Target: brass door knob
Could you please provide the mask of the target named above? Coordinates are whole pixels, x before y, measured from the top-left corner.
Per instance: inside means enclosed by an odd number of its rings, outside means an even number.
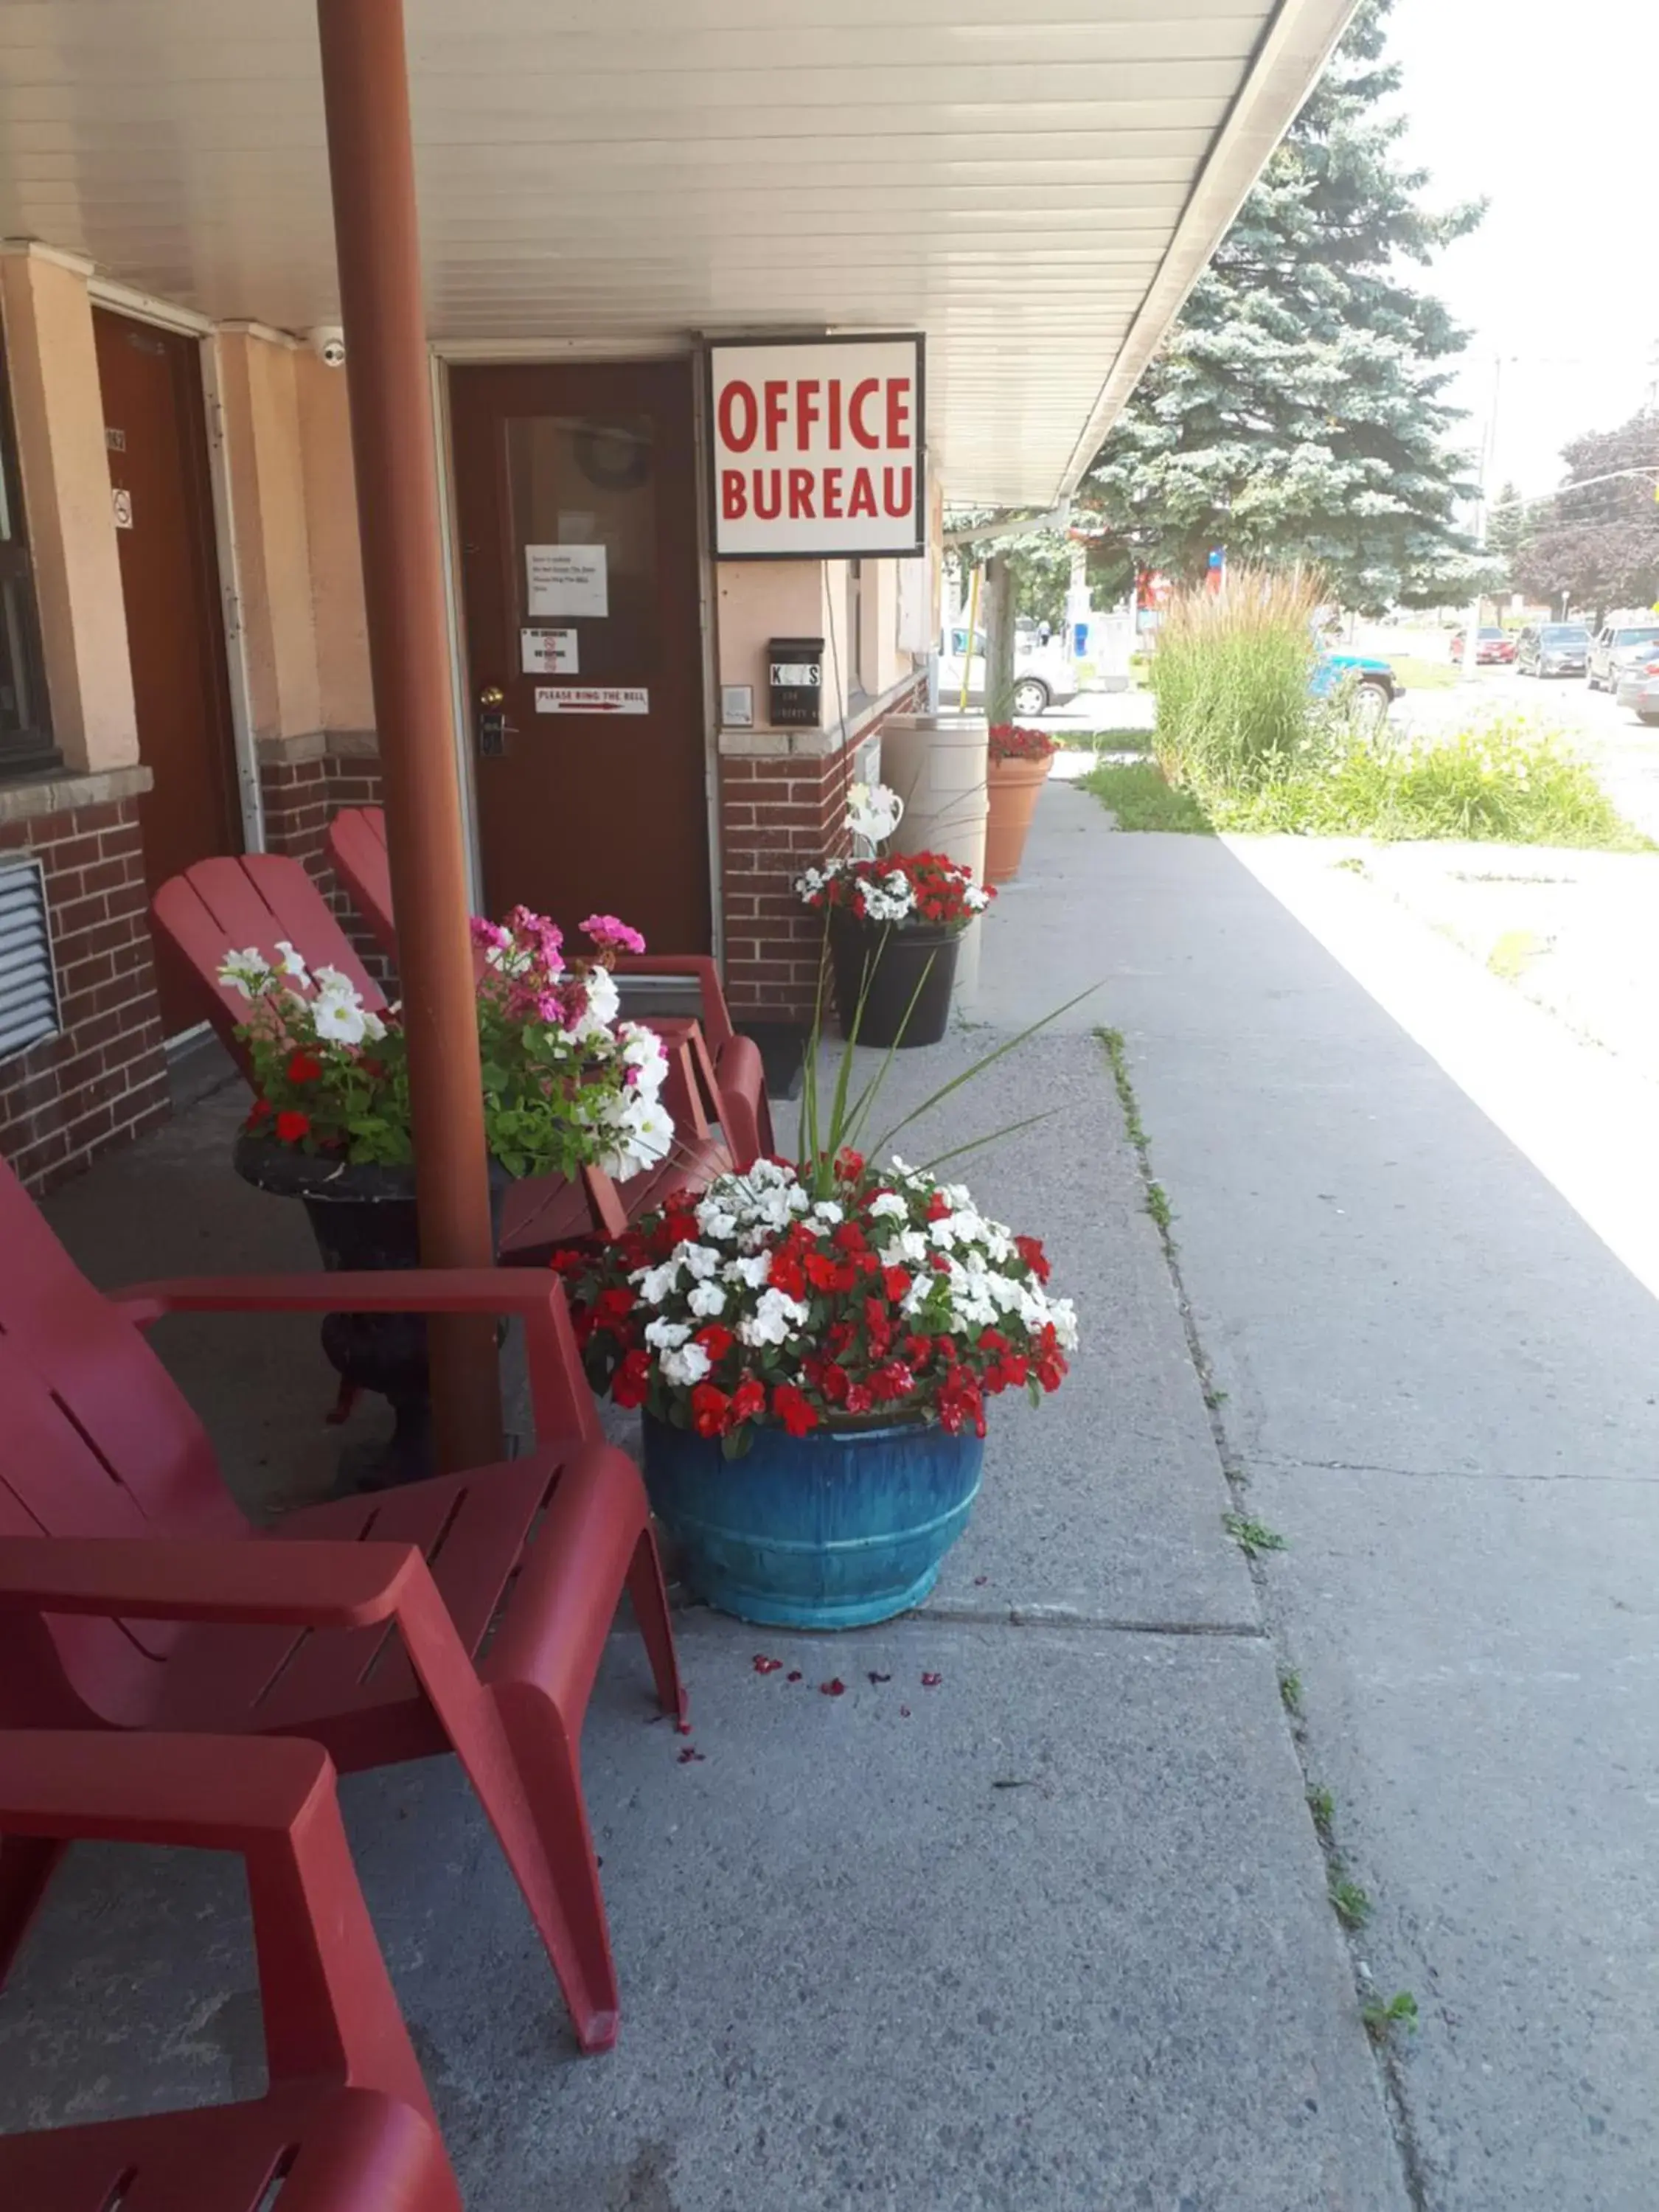
[[[483,688],[478,696],[479,705],[487,708],[501,707],[504,702],[504,693],[501,687],[491,685]]]

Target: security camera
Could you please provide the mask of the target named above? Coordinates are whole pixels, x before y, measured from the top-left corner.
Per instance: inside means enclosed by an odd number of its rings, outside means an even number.
[[[342,329],[333,325],[320,325],[313,328],[308,333],[309,343],[313,352],[327,367],[337,368],[343,365],[346,356],[345,337]]]

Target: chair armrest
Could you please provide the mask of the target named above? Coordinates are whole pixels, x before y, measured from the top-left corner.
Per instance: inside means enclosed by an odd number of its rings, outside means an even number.
[[[520,1316],[525,1322],[527,1358],[538,1440],[545,1444],[562,1436],[599,1442],[604,1435],[591,1392],[586,1386],[562,1285],[550,1273],[510,1268],[441,1269],[325,1272],[293,1276],[210,1277],[169,1279],[139,1285],[115,1295],[114,1301],[137,1326],[146,1327],[166,1314],[192,1311],[255,1312],[459,1313]]]
[[[647,952],[641,955],[616,955],[612,963],[615,974],[695,977],[699,983],[702,1029],[716,1050],[734,1034],[717,966],[712,957],[705,955],[656,955]]]
[[[232,1833],[287,1833],[319,1793],[332,1788],[332,1764],[321,1746],[298,1739],[44,1729],[0,1731],[0,1832],[48,1838],[143,1841],[205,1848],[236,1848]]]
[[[411,1585],[427,1574],[422,1554],[410,1543],[292,1539],[42,1538],[0,1538],[0,1608],[138,1619],[320,1628],[360,1626],[386,1620],[396,1613]]]

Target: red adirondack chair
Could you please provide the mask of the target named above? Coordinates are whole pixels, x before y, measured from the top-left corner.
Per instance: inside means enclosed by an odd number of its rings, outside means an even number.
[[[202,1009],[246,1075],[249,1064],[234,1030],[248,1012],[246,1000],[219,981],[219,970],[228,950],[252,948],[274,963],[279,941],[292,943],[310,968],[329,963],[348,976],[371,1012],[386,1012],[386,994],[367,973],[335,915],[299,861],[283,854],[249,854],[207,858],[161,885],[151,903],[155,926],[176,949],[200,988]],[[504,1264],[543,1265],[551,1250],[594,1233],[611,1237],[676,1188],[702,1188],[727,1164],[728,1151],[712,1135],[711,1117],[719,1112],[712,1067],[706,1066],[687,1024],[664,1024],[672,1073],[663,1097],[676,1121],[677,1146],[668,1161],[618,1184],[600,1169],[586,1169],[577,1184],[556,1177],[528,1180],[513,1187],[503,1208],[500,1249]]]
[[[75,1731],[0,1732],[0,1869],[17,1878],[0,1887],[0,1979],[15,1952],[36,1888],[27,1870],[57,1857],[73,1838],[235,1850],[246,1863],[260,1978],[270,2086],[258,2100],[0,2137],[0,2205],[32,2212],[258,2212],[276,2181],[286,2212],[461,2212],[461,2198],[355,1875],[325,1753],[312,1742],[138,1735],[122,1741]]]
[[[556,1279],[540,1272],[451,1270],[172,1281],[106,1297],[82,1276],[7,1167],[0,1166],[0,1726],[284,1735],[315,1739],[346,1771],[454,1750],[490,1820],[552,1960],[584,2049],[606,2048],[616,2037],[617,1991],[579,1773],[579,1736],[591,1686],[623,1587],[630,1595],[665,1712],[684,1717],[672,1633],[643,1484],[630,1459],[604,1442]],[[252,1527],[222,1484],[206,1436],[141,1331],[165,1313],[327,1310],[519,1314],[525,1326],[538,1446],[527,1458],[297,1510],[268,1533]],[[0,1893],[44,1883],[51,1870],[38,1851],[0,1844]]]
[[[761,1054],[752,1041],[734,1031],[715,963],[707,955],[660,954],[649,951],[640,956],[619,955],[614,962],[617,974],[694,978],[699,988],[702,1030],[709,1046],[720,1103],[720,1120],[734,1163],[740,1168],[775,1150]],[[336,873],[348,887],[360,918],[382,951],[395,963],[398,945],[383,809],[352,807],[336,813],[328,830],[328,852]]]

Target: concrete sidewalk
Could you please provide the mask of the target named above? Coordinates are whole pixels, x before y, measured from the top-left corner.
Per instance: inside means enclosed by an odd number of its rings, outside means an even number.
[[[1376,1908],[1361,1946],[1382,1987],[1414,1991],[1423,2022],[1395,2061],[1418,2203],[1433,2212],[1648,2212],[1659,2200],[1659,1972],[1652,1931],[1659,1768],[1659,1305],[1412,1034],[1412,991],[1392,991],[1393,1019],[1266,887],[1267,858],[1211,839],[1115,836],[1085,795],[1057,789],[1045,796],[1036,866],[1001,910],[1057,949],[1048,989],[1060,999],[1105,955],[1154,1171],[1169,1192],[1177,1262],[1249,1510],[1290,1541],[1262,1577],[1279,1660],[1302,1676],[1308,1772],[1334,1792],[1338,1845]],[[1486,1094],[1492,1115],[1524,1128],[1541,1092],[1565,1096],[1572,1073],[1545,1061],[1591,1050],[1559,1030],[1492,1069],[1472,1069],[1443,1005],[1417,1025],[1467,1082],[1527,1086],[1532,1097]],[[1498,1041],[1517,1024],[1505,987],[1441,948],[1470,997],[1465,1037],[1482,1021]],[[981,1011],[997,1019],[1019,988],[988,940]],[[1374,933],[1409,926],[1344,878]],[[1651,1146],[1628,1183],[1632,1207],[1651,1204]],[[1586,1164],[1599,1146],[1593,1118],[1576,1133]]]
[[[976,1519],[926,1610],[890,1627],[831,1639],[777,1635],[690,1608],[681,1616],[700,1762],[650,1719],[644,1666],[631,1636],[613,1638],[586,1734],[586,1769],[624,1996],[622,2044],[609,2057],[577,2059],[515,1890],[452,1761],[350,1781],[344,1799],[365,1888],[472,2212],[835,2212],[868,2203],[923,2212],[1404,2212],[1402,2172],[1249,1576],[1221,1526],[1229,1499],[1171,1281],[1097,1040],[1080,1027],[1037,1040],[899,1143],[915,1159],[1050,1104],[1059,1116],[963,1165],[986,1209],[1048,1240],[1058,1283],[1078,1297],[1085,1342],[1067,1388],[1040,1410],[999,1402]],[[259,2081],[260,2034],[240,1904],[222,1868],[167,1854],[77,1852],[0,2007],[0,2126],[246,2094]],[[95,1275],[313,1264],[294,1212],[236,1184],[224,1157],[240,1100],[229,1092],[53,1200],[53,1218]],[[175,1321],[157,1340],[229,1452],[245,1498],[300,1495],[326,1478],[328,1377],[306,1324]],[[1053,969],[1075,925],[1011,896],[988,935],[1021,1024],[1060,994]],[[890,1096],[895,1116],[996,1039],[965,1027],[935,1051],[900,1057]],[[1109,1018],[1133,947],[1117,932],[1091,947],[1112,984],[1095,1019]]]

